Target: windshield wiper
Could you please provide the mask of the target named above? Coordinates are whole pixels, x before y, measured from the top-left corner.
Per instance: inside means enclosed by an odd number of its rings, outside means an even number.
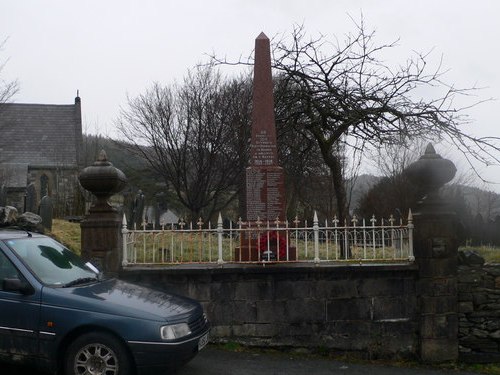
[[[81,284],[85,284],[86,283],[99,281],[99,279],[95,277],[85,277],[83,278],[79,278],[71,281],[63,285],[62,287],[65,288]]]

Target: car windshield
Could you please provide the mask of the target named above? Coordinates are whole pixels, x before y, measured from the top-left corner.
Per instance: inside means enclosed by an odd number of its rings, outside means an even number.
[[[96,280],[98,279],[98,273],[94,272],[91,265],[83,261],[80,257],[51,238],[45,237],[31,237],[20,239],[11,239],[5,242],[16,253],[41,281],[45,284],[57,286],[71,286]]]

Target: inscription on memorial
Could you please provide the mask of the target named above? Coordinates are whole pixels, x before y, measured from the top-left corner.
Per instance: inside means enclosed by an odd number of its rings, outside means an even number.
[[[247,169],[246,179],[247,183],[247,220],[254,221],[258,219],[265,220],[274,220],[277,218],[284,219],[284,177],[282,167],[276,167],[264,168],[266,167],[256,168],[251,167]]]
[[[266,130],[262,130],[255,135],[255,139],[253,144],[251,145],[252,149],[252,164],[256,166],[269,166],[276,165],[276,157],[277,153],[276,144],[272,142]]]

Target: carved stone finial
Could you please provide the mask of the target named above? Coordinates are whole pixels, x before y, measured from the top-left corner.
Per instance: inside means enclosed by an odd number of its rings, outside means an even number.
[[[101,150],[97,159],[92,165],[83,169],[79,176],[80,184],[87,190],[97,197],[97,201],[96,206],[106,207],[110,207],[107,203],[107,199],[112,195],[121,191],[126,186],[127,179],[124,173],[120,170],[116,168],[107,159],[106,151]]]
[[[99,154],[97,161],[104,162],[108,161],[107,156],[107,155],[104,149],[102,149]]]
[[[439,154],[437,154],[432,144],[430,142],[426,148],[424,155],[421,156],[419,160],[411,164],[405,171],[406,174],[411,181],[415,184],[422,186],[426,194],[435,193],[445,184],[453,179],[457,170],[454,164],[450,160],[442,158]]]

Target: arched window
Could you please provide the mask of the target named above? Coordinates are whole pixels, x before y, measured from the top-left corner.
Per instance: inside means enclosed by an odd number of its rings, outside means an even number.
[[[44,197],[44,196],[48,195],[49,187],[49,179],[47,175],[45,174],[43,174],[40,178],[40,197]]]

